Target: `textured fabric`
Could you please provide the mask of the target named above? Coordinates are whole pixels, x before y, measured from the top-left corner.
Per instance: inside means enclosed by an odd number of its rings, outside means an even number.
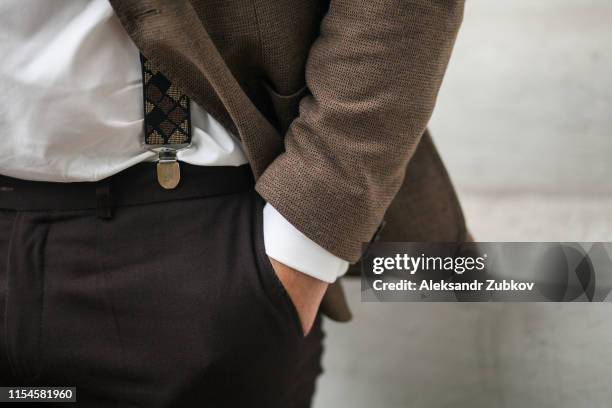
[[[463,0],[378,0],[363,2],[347,0],[292,0],[237,2],[202,0],[167,2],[159,0],[138,1],[110,0],[125,28],[141,51],[190,97],[241,138],[261,195],[306,236],[336,255],[354,263],[360,256],[362,243],[369,241],[384,217],[390,220],[380,236],[383,241],[389,230],[402,240],[463,241],[466,229],[455,192],[431,142],[421,147],[426,126],[429,121],[463,14]],[[338,313],[344,303],[327,299],[323,304]]]
[[[131,204],[115,206],[111,219],[100,219],[94,209],[55,209],[54,201],[63,205],[79,196],[93,193],[92,183],[65,184],[18,181],[13,190],[0,192],[0,383],[4,386],[76,386],[78,403],[65,406],[94,407],[308,407],[321,369],[322,333],[320,317],[308,337],[303,337],[295,308],[275,274],[263,248],[262,223],[263,200],[253,191],[253,184],[237,183],[233,173],[222,184],[224,168],[235,173],[235,168],[193,167],[192,184],[181,185],[189,192],[170,191],[164,201],[155,201],[156,180],[132,174],[112,179],[110,202]],[[45,210],[18,211],[9,207],[25,208],[34,201],[46,204]],[[15,194],[22,203],[6,201],[7,194]],[[13,181],[0,176],[0,185],[9,186]]]
[[[321,34],[311,49],[306,68],[306,82],[312,95],[301,100],[300,113],[285,135],[285,152],[272,162],[258,182],[258,192],[297,226],[307,224],[313,240],[325,240],[330,251],[353,261],[360,256],[362,242],[368,242],[402,183],[407,163],[414,152],[429,120],[450,53],[460,16],[456,1],[375,2],[333,1],[321,27]],[[288,200],[300,202],[300,206],[283,204]]]
[[[191,143],[191,118],[189,106],[190,102],[188,96],[183,93],[174,85],[141,54],[141,60],[143,83],[144,127],[144,140],[147,145],[187,144]]]

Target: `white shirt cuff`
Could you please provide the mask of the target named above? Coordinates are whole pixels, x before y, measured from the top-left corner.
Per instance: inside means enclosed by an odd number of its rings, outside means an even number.
[[[334,255],[310,239],[296,228],[270,204],[266,203],[263,210],[265,251],[268,256],[290,267],[315,278],[326,282],[332,283],[346,272],[350,263]]]

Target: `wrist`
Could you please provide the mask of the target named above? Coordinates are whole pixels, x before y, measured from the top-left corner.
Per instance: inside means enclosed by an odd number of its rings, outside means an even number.
[[[276,274],[287,292],[297,311],[301,322],[304,334],[307,335],[313,324],[321,302],[329,284],[326,282],[300,272],[270,257],[271,263]]]

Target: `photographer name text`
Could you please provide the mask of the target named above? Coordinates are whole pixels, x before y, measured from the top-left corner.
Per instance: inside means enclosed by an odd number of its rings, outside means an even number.
[[[417,282],[405,279],[389,282],[380,279],[374,280],[372,286],[375,291],[483,291],[532,291],[535,285],[535,282],[521,282],[513,280],[498,280],[488,279],[484,281],[475,280],[467,282],[450,282],[442,280],[437,281],[431,280],[420,280]]]

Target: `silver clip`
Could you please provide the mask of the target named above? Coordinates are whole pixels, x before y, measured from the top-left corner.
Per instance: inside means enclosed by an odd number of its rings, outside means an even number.
[[[157,179],[161,187],[165,189],[173,189],[180,183],[180,166],[177,157],[177,150],[171,149],[162,149],[158,151],[157,174]]]

